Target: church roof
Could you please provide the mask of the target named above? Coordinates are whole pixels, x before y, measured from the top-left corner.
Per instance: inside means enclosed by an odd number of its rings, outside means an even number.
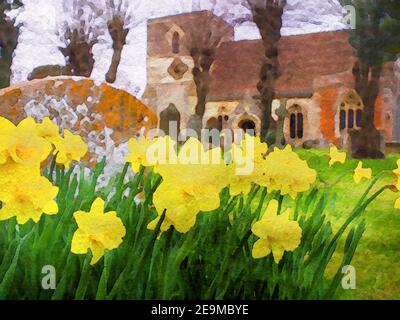
[[[350,45],[348,33],[344,31],[337,31],[333,32],[325,32],[302,35],[282,37],[279,44],[279,58],[281,69],[281,75],[276,84],[276,96],[295,97],[301,97],[312,96],[314,89],[314,81],[319,78],[351,71],[354,52],[354,48]],[[261,66],[264,56],[264,48],[261,40],[246,40],[244,41],[222,43],[217,52],[217,56],[212,71],[212,82],[208,99],[213,100],[230,99],[243,96],[245,94],[258,95],[257,86]]]

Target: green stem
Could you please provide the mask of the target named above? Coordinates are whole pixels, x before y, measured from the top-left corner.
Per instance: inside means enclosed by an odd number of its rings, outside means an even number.
[[[83,300],[85,296],[87,288],[89,283],[89,279],[91,271],[90,262],[92,256],[89,252],[86,256],[84,261],[83,268],[77,290],[76,291],[75,298],[73,299],[78,300]]]
[[[324,264],[321,262],[317,269],[315,273],[317,276],[313,280],[311,287],[310,292],[311,293],[315,292],[317,285],[322,281],[323,271],[331,259],[336,248],[338,242],[341,237],[351,223],[353,221],[363,213],[368,206],[381,194],[390,187],[385,185],[376,192],[364,202],[362,202],[365,196],[363,196],[344,224],[343,224],[329,244],[327,248],[324,251],[323,256],[325,256]],[[378,180],[377,177],[371,183],[364,195],[369,193],[369,192]]]
[[[213,292],[215,288],[217,288],[221,287],[221,282],[223,281],[225,273],[228,268],[233,262],[241,251],[243,247],[246,243],[252,234],[252,230],[249,230],[240,242],[231,256],[227,258],[211,284],[209,289],[206,294],[206,299],[212,299]]]
[[[280,194],[279,193],[278,200],[278,208],[277,215],[280,215],[281,211],[284,198],[284,196]]]
[[[169,278],[167,272],[163,272],[168,269],[167,268],[168,257],[171,245],[174,228],[171,226],[169,230],[167,231],[165,244],[162,259],[162,267],[161,269],[163,273],[163,282],[162,289],[163,287],[162,299],[165,300],[167,299],[168,291],[169,286],[168,285]]]
[[[150,240],[147,246],[143,252],[139,259],[139,263],[135,271],[133,277],[136,281],[137,276],[143,268],[145,262],[145,258],[152,255],[150,255],[156,241],[159,233],[161,229],[161,226],[164,221],[166,213],[166,209],[165,209],[159,220]],[[125,268],[121,273],[115,283],[108,297],[111,300],[117,293],[123,281],[125,276],[130,272],[133,266],[132,258]]]
[[[107,286],[109,274],[110,256],[111,253],[106,250],[104,257],[104,266],[100,280],[98,288],[96,295],[96,300],[102,300],[106,299],[107,295]]]

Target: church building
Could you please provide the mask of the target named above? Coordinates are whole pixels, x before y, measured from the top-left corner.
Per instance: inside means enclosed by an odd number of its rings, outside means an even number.
[[[352,70],[355,59],[355,49],[349,44],[349,34],[345,31],[333,31],[282,37],[279,46],[279,58],[281,75],[276,84],[276,99],[273,104],[273,118],[282,98],[286,101],[287,111],[284,128],[286,141],[295,146],[300,146],[309,141],[317,141],[323,144],[333,143],[346,148],[348,141],[348,130],[357,129],[360,125],[363,109],[363,102],[355,91]],[[181,130],[187,127],[190,116],[194,114],[194,110],[197,100],[196,89],[192,74],[193,62],[185,45],[185,38],[189,29],[188,25],[193,23],[203,15],[212,15],[208,10],[155,19],[148,21],[148,38],[147,87],[143,100],[158,116],[160,129],[168,129],[168,121],[178,121]],[[203,128],[254,129],[258,135],[261,129],[261,112],[257,85],[264,53],[262,40],[234,41],[234,28],[220,18],[212,16],[214,24],[225,24],[228,31],[217,50],[216,59],[211,70],[211,85],[203,121]],[[375,124],[384,134],[386,143],[400,143],[400,81],[396,74],[396,63],[389,63],[385,65],[381,85],[381,91],[376,104]]]

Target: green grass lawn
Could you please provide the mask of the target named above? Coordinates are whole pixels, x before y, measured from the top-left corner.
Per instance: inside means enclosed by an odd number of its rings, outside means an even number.
[[[337,294],[339,299],[400,299],[400,210],[394,209],[394,202],[400,195],[387,190],[368,207],[365,216],[367,227],[352,263],[357,272],[357,290],[349,290],[339,289]],[[328,158],[320,157],[328,152],[312,150],[313,151],[299,150],[298,152],[302,159],[306,159],[311,167],[318,170],[320,179],[329,184],[333,184],[338,180],[340,181],[332,187],[337,195],[337,200],[332,220],[334,225],[338,225],[338,222],[342,222],[365,190],[368,184],[365,180],[357,186],[353,180],[353,171],[357,164],[358,160],[349,160],[344,164],[337,164],[330,168],[328,164]],[[391,184],[395,181],[391,172],[397,167],[396,162],[400,156],[391,154],[384,160],[364,160],[364,167],[373,168],[373,176],[383,171],[383,176],[376,185],[375,190],[386,184]],[[332,273],[339,263],[339,253],[332,263]]]

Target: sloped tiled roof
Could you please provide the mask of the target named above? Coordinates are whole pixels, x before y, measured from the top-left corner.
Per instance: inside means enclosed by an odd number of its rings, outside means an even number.
[[[276,84],[276,95],[296,97],[311,96],[314,91],[313,84],[314,80],[321,77],[338,74],[350,71],[353,65],[354,48],[350,45],[348,33],[344,31],[315,33],[303,35],[282,37],[279,44],[279,58],[281,69],[281,75]],[[264,48],[261,40],[247,40],[235,42],[226,42],[219,47],[216,60],[213,67],[211,89],[208,100],[219,99],[225,99],[242,96],[245,94],[258,95],[257,86],[261,65],[264,55]]]

